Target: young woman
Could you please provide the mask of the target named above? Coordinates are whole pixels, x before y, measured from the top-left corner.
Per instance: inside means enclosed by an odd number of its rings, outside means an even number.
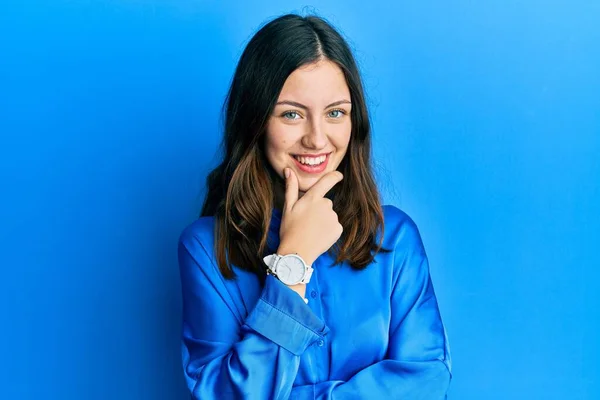
[[[369,119],[360,76],[351,51],[339,33],[323,19],[313,16],[284,15],[263,26],[252,38],[241,56],[226,101],[223,162],[207,177],[208,190],[201,217],[182,232],[178,249],[183,295],[183,322],[182,355],[186,381],[194,399],[444,399],[451,378],[449,348],[430,277],[427,258],[417,227],[408,215],[392,205],[382,206],[372,171]]]

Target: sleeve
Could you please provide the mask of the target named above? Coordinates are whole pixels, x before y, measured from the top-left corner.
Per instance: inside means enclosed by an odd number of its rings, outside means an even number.
[[[385,359],[360,371],[347,381],[327,381],[293,388],[290,399],[324,399],[338,400],[347,399],[378,398],[405,400],[444,400],[451,380],[451,362],[449,346],[445,329],[442,322],[429,271],[428,260],[417,227],[409,217],[401,226],[394,254],[394,268],[397,272],[391,294],[392,313],[388,351]]]
[[[183,303],[182,356],[185,378],[193,399],[288,399],[298,370],[300,356],[309,346],[323,337],[328,331],[326,325],[317,317],[297,294],[269,275],[257,303],[243,321],[229,296],[222,276],[197,237],[184,231],[180,237],[178,247],[178,257],[182,286]]]

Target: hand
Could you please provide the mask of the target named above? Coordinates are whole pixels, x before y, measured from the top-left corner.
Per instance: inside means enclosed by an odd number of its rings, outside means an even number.
[[[342,173],[338,171],[329,172],[319,179],[302,197],[298,200],[298,179],[292,168],[288,168],[290,175],[286,180],[285,202],[283,208],[280,229],[280,243],[277,253],[282,255],[296,253],[302,257],[309,266],[321,255],[328,250],[341,236],[343,229],[332,207],[332,201],[324,196],[334,185],[343,179]]]

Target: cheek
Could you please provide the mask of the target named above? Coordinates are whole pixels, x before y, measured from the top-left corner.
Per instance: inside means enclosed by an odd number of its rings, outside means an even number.
[[[288,145],[287,140],[283,139],[278,141],[276,140],[266,141],[266,152],[270,159],[276,159],[281,158],[281,154],[286,151]]]
[[[351,127],[349,123],[347,126],[344,126],[334,132],[332,136],[332,141],[337,150],[341,152],[345,152],[349,144],[351,136]]]
[[[285,155],[287,154],[289,147],[293,145],[293,141],[289,137],[288,133],[281,129],[276,129],[276,127],[270,127],[266,134],[265,147],[266,156],[271,163],[280,163],[285,160]]]
[[[266,144],[268,151],[275,156],[279,155],[281,157],[282,153],[287,153],[289,150],[301,136],[301,130],[297,129],[292,129],[292,127],[282,125],[282,124],[273,123],[270,124],[266,134]]]

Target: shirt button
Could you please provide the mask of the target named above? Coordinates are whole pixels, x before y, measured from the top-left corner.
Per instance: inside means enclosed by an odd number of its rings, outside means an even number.
[[[317,342],[317,343],[319,347],[322,347],[324,345],[324,341],[322,339]]]
[[[312,290],[310,296],[311,294],[311,296],[313,299],[317,297],[317,292],[314,290]]]

